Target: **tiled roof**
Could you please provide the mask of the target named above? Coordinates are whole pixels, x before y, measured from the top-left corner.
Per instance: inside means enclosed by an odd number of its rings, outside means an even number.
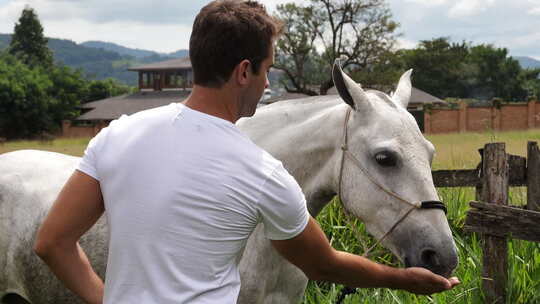
[[[409,104],[415,104],[413,103],[420,104],[430,103],[437,104],[446,104],[448,103],[426,92],[419,89],[413,87],[412,90],[411,94],[411,98]]]
[[[91,109],[91,110],[77,118],[78,121],[85,120],[114,120],[125,114],[129,115],[144,110],[161,106],[167,105],[174,102],[180,102],[186,99],[191,91],[177,90],[173,91],[143,91],[128,95],[124,95],[105,99],[88,103],[82,105],[82,109]]]
[[[411,95],[411,99],[410,100],[409,105],[414,104],[424,104],[428,103],[439,104],[446,104],[446,102],[432,95],[414,87],[412,87]],[[333,87],[327,91],[329,95],[334,94],[334,95],[338,94],[336,89],[337,88]]]
[[[189,57],[180,58],[152,63],[136,67],[129,68],[128,71],[142,71],[169,70],[188,69],[192,69],[191,63]]]

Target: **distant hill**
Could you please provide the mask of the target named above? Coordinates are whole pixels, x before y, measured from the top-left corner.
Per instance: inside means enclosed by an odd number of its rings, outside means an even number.
[[[145,50],[128,48],[114,43],[98,41],[88,41],[80,44],[80,45],[93,48],[102,49],[108,51],[112,51],[117,53],[121,55],[126,55],[131,56],[137,58],[142,58],[150,56],[154,56],[159,55],[157,52]]]
[[[520,56],[515,56],[514,59],[518,60],[518,61],[522,67],[523,68],[530,68],[528,69],[540,68],[540,61],[530,57]]]
[[[105,50],[112,51],[116,52],[121,55],[126,55],[141,59],[145,57],[157,57],[180,58],[188,56],[188,50],[179,50],[175,52],[171,53],[160,53],[153,51],[146,50],[140,49],[135,49],[126,47],[113,43],[109,42],[95,41],[88,41],[80,44],[87,47],[100,48]]]
[[[183,49],[182,49],[172,53],[167,54],[169,55],[167,56],[178,58],[188,57],[189,55],[189,50]]]
[[[78,44],[70,40],[49,38],[48,46],[52,50],[55,62],[63,64],[77,69],[82,69],[87,78],[92,79],[96,79],[115,78],[122,82],[133,86],[137,85],[138,78],[137,73],[126,70],[133,66],[187,56],[187,50],[180,50],[169,55],[146,50],[132,49],[111,43],[96,41]],[[11,34],[0,34],[0,50],[7,48],[11,40]]]
[[[127,71],[129,67],[138,63],[133,57],[120,55],[116,52],[82,46],[70,40],[49,38],[48,46],[53,51],[54,57],[56,62],[61,63],[74,68],[82,69],[89,79],[97,79],[114,78],[119,80],[124,83],[131,85],[136,85],[137,81],[137,74]]]

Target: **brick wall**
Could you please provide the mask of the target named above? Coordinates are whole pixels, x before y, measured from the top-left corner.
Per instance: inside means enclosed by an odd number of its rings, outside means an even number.
[[[459,128],[459,111],[447,109],[442,109],[440,110],[433,110],[431,115],[426,115],[431,117],[429,117],[429,121],[430,133],[445,133],[456,132]],[[425,130],[428,127],[426,121],[427,121],[425,116]]]
[[[467,115],[467,121],[466,130],[475,131],[479,132],[489,130],[493,128],[492,123],[494,113],[493,108],[483,107],[481,108],[468,108],[466,113]]]
[[[468,107],[464,102],[460,104],[459,109],[432,109],[429,113],[425,111],[424,124],[425,133],[431,134],[438,133],[467,132],[483,132],[489,130],[502,131],[517,130],[521,130],[540,127],[540,106],[537,101],[532,101],[527,103],[511,104],[502,105],[500,109],[493,107]]]
[[[522,130],[528,128],[528,109],[527,105],[507,105],[501,108],[501,130]]]

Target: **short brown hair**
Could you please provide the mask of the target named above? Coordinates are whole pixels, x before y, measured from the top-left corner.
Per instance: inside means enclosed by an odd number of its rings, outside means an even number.
[[[258,74],[262,61],[269,56],[270,48],[274,39],[282,32],[282,22],[268,15],[264,6],[254,1],[216,0],[205,6],[200,12],[195,19],[190,40],[190,48],[189,53],[194,75],[194,83],[201,86],[218,88],[228,81],[236,65],[245,59],[251,61],[253,73]]]

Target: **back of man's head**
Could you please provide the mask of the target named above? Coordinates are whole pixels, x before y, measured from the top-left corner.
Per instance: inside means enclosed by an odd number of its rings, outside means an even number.
[[[259,74],[261,62],[270,55],[270,49],[274,40],[281,31],[282,25],[278,20],[268,15],[263,5],[253,1],[225,0],[216,0],[203,7],[195,19],[190,40],[190,47],[189,54],[193,69],[195,84],[206,87],[219,88],[228,81],[236,65],[245,59],[250,61],[254,73]]]

